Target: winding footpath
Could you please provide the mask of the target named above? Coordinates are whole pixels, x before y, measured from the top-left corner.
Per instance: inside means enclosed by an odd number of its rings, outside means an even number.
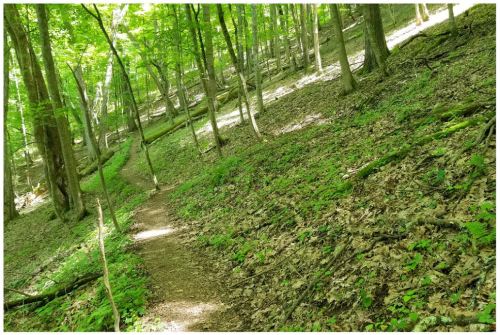
[[[188,229],[173,215],[168,207],[167,195],[171,188],[162,187],[162,190],[152,194],[148,200],[135,211],[132,232],[138,255],[143,258],[145,269],[150,277],[150,286],[153,296],[149,298],[146,314],[140,321],[142,331],[211,331],[230,330],[238,324],[237,316],[229,314],[223,300],[222,296],[224,282],[218,278],[215,266],[211,266],[208,259],[195,253],[186,243],[181,234]],[[146,192],[153,189],[153,184],[142,175],[135,174],[133,167],[137,160],[143,159],[139,146],[139,141],[136,137],[131,148],[130,157],[127,163],[121,171],[122,176],[127,182],[140,188]]]

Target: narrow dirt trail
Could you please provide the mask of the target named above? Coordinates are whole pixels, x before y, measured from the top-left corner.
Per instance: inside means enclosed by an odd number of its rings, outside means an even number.
[[[209,264],[207,258],[197,254],[189,248],[182,236],[186,228],[170,211],[167,205],[167,196],[171,188],[163,186],[161,191],[155,193],[135,212],[134,217],[135,224],[132,229],[133,237],[136,243],[137,252],[144,260],[145,269],[150,276],[152,293],[146,313],[141,322],[142,331],[210,331],[233,330],[239,323],[236,316],[228,312],[223,300],[223,282],[218,278],[217,269]],[[135,161],[142,158],[139,146],[139,141],[136,137],[131,148],[130,158],[121,173],[124,179],[146,191],[153,189],[152,183],[147,179],[148,175],[136,175],[131,168]]]

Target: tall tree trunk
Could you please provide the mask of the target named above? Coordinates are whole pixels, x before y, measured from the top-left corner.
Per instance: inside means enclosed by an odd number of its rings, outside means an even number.
[[[341,26],[341,20],[337,4],[333,4],[334,17],[334,32],[339,48],[339,59],[341,67],[341,74],[343,85],[343,89],[345,95],[351,92],[356,88],[357,84],[352,74],[348,60],[346,49]]]
[[[385,64],[386,59],[389,55],[389,51],[386,42],[380,12],[380,8],[378,4],[368,4],[363,6],[362,4],[365,23],[365,40],[365,61],[369,60],[366,66],[365,65],[363,70],[368,72],[373,69],[369,67],[373,65],[373,58],[375,59],[375,64],[381,71],[385,75],[387,75]],[[366,43],[368,43],[368,49],[367,47]],[[366,57],[373,57],[372,59]],[[369,52],[366,52],[367,48]]]
[[[309,48],[308,44],[307,27],[307,18],[306,13],[307,9],[306,4],[300,4],[300,14],[301,36],[302,45],[303,57],[303,62],[304,68],[306,72],[308,71],[309,61]]]
[[[237,51],[238,61],[238,65],[241,71],[245,72],[244,61],[243,41],[244,19],[243,15],[244,15],[243,9],[245,5],[240,5],[236,5],[237,17],[237,25],[234,19],[231,11],[231,16],[233,21],[233,25],[235,28],[235,35]],[[240,86],[238,93],[238,107],[240,119],[240,123],[243,124],[244,120],[242,102],[242,95],[243,87]]]
[[[282,32],[283,30],[284,38],[285,58],[287,62],[290,67],[292,72],[295,72],[296,68],[295,63],[295,59],[292,60],[292,57],[290,49],[289,33],[288,18],[289,17],[288,12],[288,5],[284,4],[285,5],[278,5],[279,15],[280,13],[281,19],[282,20],[280,20]]]
[[[250,108],[250,99],[248,91],[246,79],[241,68],[240,67],[235,53],[232,44],[229,33],[227,27],[225,23],[223,9],[221,4],[217,4],[217,8],[219,20],[226,43],[230,56],[232,62],[237,72],[238,77],[239,85],[243,90],[243,94],[245,102],[247,114],[250,121],[251,119],[251,124],[253,132],[257,139],[261,140],[261,135],[253,115]]]
[[[422,19],[425,22],[429,20],[429,12],[426,4],[424,3],[423,3],[419,5],[420,7],[420,8]]]
[[[84,217],[87,212],[84,204],[79,182],[76,162],[73,151],[70,131],[68,122],[63,112],[64,107],[61,99],[55,67],[54,61],[52,55],[48,26],[48,22],[45,4],[36,4],[37,19],[40,35],[40,40],[42,48],[42,57],[43,57],[49,92],[53,105],[56,110],[55,117],[57,127],[59,131],[60,142],[68,184],[68,187],[71,198],[71,202],[76,214],[78,220]]]
[[[120,83],[121,87],[120,88],[122,100],[122,111],[125,117],[127,125],[127,132],[133,132],[138,129],[135,120],[135,118],[132,106],[132,102],[128,88],[125,80],[123,74],[119,74],[120,79]]]
[[[120,230],[115,214],[113,205],[110,199],[104,175],[102,157],[96,140],[93,133],[92,129],[92,125],[90,121],[90,109],[88,105],[88,98],[84,89],[83,90],[84,84],[81,68],[78,64],[76,69],[73,69],[68,65],[74,77],[80,97],[84,115],[85,122],[90,134],[90,143],[97,154],[97,159],[98,173],[103,192],[105,196],[113,223],[117,231],[121,231]]]
[[[215,97],[215,83],[210,79],[210,75],[207,76],[208,69],[206,71],[203,65],[198,44],[197,36],[196,32],[197,28],[192,16],[192,9],[189,4],[185,4],[186,17],[188,23],[193,45],[193,49],[200,78],[206,95],[210,121],[211,123],[216,149],[220,158],[222,154],[221,148],[222,144],[219,136],[215,113],[216,107],[214,103]],[[208,10],[208,21],[210,18],[209,8],[205,10],[206,5],[204,5],[204,13]],[[211,40],[211,31],[208,31],[208,34]],[[214,76],[212,73],[212,79]],[[208,59],[206,63],[208,64]]]
[[[449,4],[447,5],[449,16],[449,18],[450,30],[452,34],[452,36],[456,36],[458,33],[458,31],[455,19],[453,8],[453,4]]]
[[[208,75],[207,87],[208,91],[208,96],[209,104],[213,106],[213,111],[211,114],[211,121],[214,135],[218,140],[219,149],[217,150],[220,156],[222,153],[220,147],[222,143],[220,139],[219,131],[216,120],[217,109],[218,109],[216,97],[217,86],[216,85],[216,78],[214,66],[214,55],[212,35],[211,14],[210,5],[206,4],[202,4],[203,16],[203,27],[205,48],[206,64],[207,64],[206,71]]]
[[[152,164],[149,154],[148,148],[145,142],[144,132],[143,131],[138,108],[135,99],[133,90],[131,84],[130,79],[124,65],[105,28],[99,11],[95,3],[93,6],[96,13],[93,13],[82,4],[83,8],[92,16],[96,19],[107,41],[109,46],[114,54],[122,71],[123,76],[127,85],[128,90],[130,94],[132,102],[132,107],[136,118],[137,124],[141,138],[142,145],[144,150],[147,163],[156,189],[159,190],[159,186]]]
[[[99,147],[106,146],[107,148],[106,133],[108,130],[108,108],[109,92],[112,79],[113,71],[113,53],[110,51],[108,54],[108,58],[105,75],[104,82],[102,86],[102,90],[101,95],[102,98],[100,110],[100,117],[98,143]],[[128,9],[128,4],[124,4],[121,8],[116,8],[113,12],[112,16],[111,35],[111,41],[115,44],[116,32],[118,27],[125,15]]]
[[[417,3],[415,3],[416,19],[416,24],[417,26],[421,25],[423,21],[420,11],[419,4]]]
[[[12,179],[11,162],[10,164],[11,155],[9,143],[7,120],[9,91],[9,86],[10,82],[9,77],[9,61],[10,47],[8,46],[7,35],[6,31],[4,31],[4,61],[3,59],[4,67],[3,69],[4,73],[3,101],[4,113],[4,122],[3,126],[4,130],[4,190],[3,194],[4,198],[4,221],[9,221],[15,218],[19,215],[15,206],[15,197]],[[29,169],[28,165],[26,169]]]
[[[262,94],[262,78],[261,74],[258,47],[258,24],[257,9],[255,4],[251,4],[252,18],[252,26],[253,42],[254,42],[253,46],[253,50],[254,58],[253,62],[255,74],[256,90],[257,106],[259,113],[263,114],[264,110],[264,106]]]
[[[313,30],[314,42],[315,64],[315,68],[317,72],[321,72],[322,70],[322,65],[320,51],[319,39],[318,24],[318,15],[317,4],[312,4],[313,20]]]
[[[56,214],[61,220],[65,221],[64,212],[68,211],[70,201],[67,189],[67,183],[59,134],[54,115],[53,107],[50,102],[48,93],[38,60],[26,33],[22,25],[19,13],[15,4],[4,4],[4,21],[7,25],[7,30],[12,39],[17,58],[27,92],[31,109],[35,112],[33,126],[36,142],[44,162],[44,169],[47,182]]]
[[[280,35],[278,21],[277,8],[278,4],[270,4],[271,20],[272,24],[271,29],[273,45],[273,56],[275,57],[276,61],[276,68],[278,73],[282,70],[281,63],[281,54]]]
[[[244,29],[245,43],[246,65],[247,74],[250,74],[252,71],[252,49],[253,51],[250,41],[250,37],[249,26],[248,21],[246,15],[246,7],[243,5],[239,5],[241,6],[242,14],[244,21]]]
[[[291,4],[287,5],[289,6],[291,10],[292,18],[294,25],[294,31],[296,39],[297,49],[298,52],[303,52],[303,45],[302,40],[301,27],[296,12],[296,8],[295,4]]]
[[[24,108],[20,93],[19,82],[19,78],[14,72],[13,74],[16,91],[16,104],[20,113],[21,121],[21,127],[22,131],[24,148],[23,147],[26,166],[30,167],[33,163],[29,150],[28,143],[29,143],[26,123],[24,112]],[[27,169],[28,183],[32,189],[31,181],[29,177],[29,169]],[[11,56],[11,54],[8,55]]]
[[[186,90],[184,86],[183,78],[184,76],[181,65],[182,63],[182,51],[181,47],[182,43],[181,37],[181,31],[179,25],[179,21],[177,11],[177,6],[173,5],[173,10],[175,22],[174,29],[175,33],[174,38],[176,50],[176,67],[179,67],[176,71],[177,75],[178,91],[178,95],[180,99],[180,105],[182,107],[188,118],[189,125],[195,146],[199,154],[201,151],[200,147],[194,127],[192,118],[188,107],[188,103],[186,97]]]

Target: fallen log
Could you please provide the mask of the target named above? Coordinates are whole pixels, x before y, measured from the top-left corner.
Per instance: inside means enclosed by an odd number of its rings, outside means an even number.
[[[91,163],[91,164],[79,171],[78,175],[81,178],[89,175],[96,171],[98,167],[97,160],[96,160]],[[116,150],[110,149],[101,154],[102,163],[104,164],[106,162],[114,155],[115,151]]]
[[[78,278],[71,283],[69,285],[51,290],[50,292],[21,299],[9,302],[4,302],[4,310],[6,311],[13,308],[33,303],[40,302],[48,303],[56,298],[70,293],[74,291],[80,287],[102,276],[102,273],[94,273],[92,274],[88,274],[82,277]]]

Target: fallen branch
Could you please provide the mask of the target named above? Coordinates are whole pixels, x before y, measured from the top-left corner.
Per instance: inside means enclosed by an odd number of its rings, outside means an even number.
[[[4,290],[9,291],[23,295],[29,297],[33,297],[33,295],[23,292],[19,290],[14,289],[12,288],[4,287]]]
[[[48,303],[58,297],[68,294],[82,286],[90,282],[95,280],[100,277],[103,273],[94,273],[83,276],[77,279],[68,285],[64,287],[55,289],[50,291],[50,292],[22,299],[4,303],[4,310],[8,310],[17,307],[33,303],[40,302]]]
[[[115,332],[120,332],[120,315],[117,308],[113,298],[112,291],[109,279],[109,274],[107,262],[105,254],[105,250],[103,233],[104,227],[104,221],[102,208],[100,204],[99,198],[97,198],[98,218],[97,224],[98,230],[98,241],[100,256],[101,261],[103,269],[103,280],[104,284],[112,309],[114,320],[114,326]]]
[[[98,165],[97,160],[94,160],[91,164],[81,170],[80,170],[78,174],[80,178],[90,175],[98,169]],[[101,154],[102,163],[104,164],[106,162],[114,155],[115,151],[115,150],[110,149],[102,153]]]
[[[326,272],[333,266],[335,262],[343,252],[345,250],[346,246],[350,244],[350,238],[348,243],[338,245],[335,249],[330,260],[326,266],[324,271],[312,281],[309,284],[303,292],[295,302],[291,306],[286,313],[282,321],[282,325],[286,322],[297,307],[309,293],[312,288],[321,280]]]
[[[395,150],[388,154],[368,164],[358,171],[354,176],[355,179],[364,179],[377,171],[382,167],[392,162],[399,161],[403,159],[412,151],[434,140],[448,137],[458,131],[471,126],[475,125],[484,119],[483,117],[478,117],[473,119],[461,122],[430,135],[423,137],[412,144],[403,145],[403,147]]]
[[[400,44],[399,49],[402,49],[409,44],[418,38],[425,37],[430,37],[426,34],[421,32],[415,35],[414,35],[405,41]]]
[[[486,139],[485,143],[488,143],[488,141],[495,127],[496,117],[496,115],[490,119],[488,123],[484,126],[479,135],[474,142],[470,146],[466,146],[461,149],[454,157],[451,162],[453,163],[461,157],[465,152],[478,145],[485,139]]]

